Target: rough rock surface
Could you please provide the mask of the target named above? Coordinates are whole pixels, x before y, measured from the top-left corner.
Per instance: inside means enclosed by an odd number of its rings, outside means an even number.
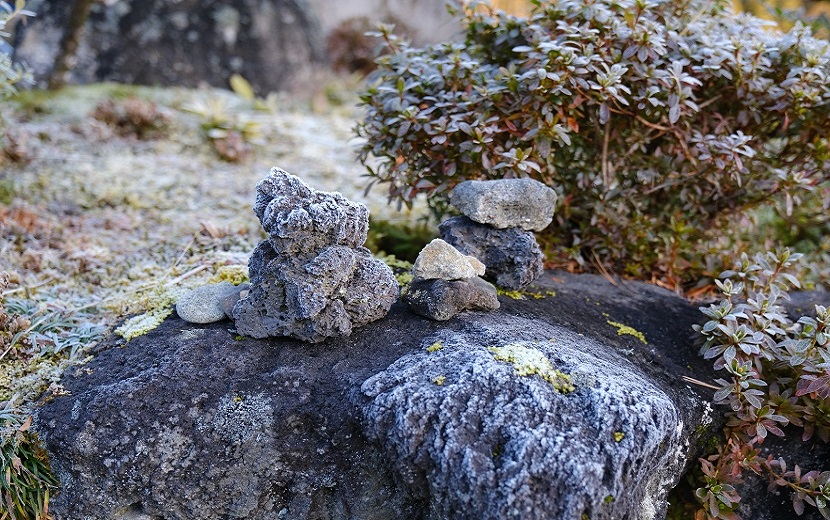
[[[485,265],[475,258],[463,254],[442,239],[434,239],[424,247],[417,257],[412,269],[413,277],[424,279],[459,280],[473,278],[484,275]]]
[[[472,220],[501,229],[519,227],[525,230],[541,231],[552,222],[557,196],[553,189],[534,179],[524,178],[480,181],[465,181],[457,185],[453,190],[450,197],[451,204]]]
[[[513,289],[519,289],[529,284],[539,276],[543,268],[543,255],[533,233],[516,228],[500,229],[477,223],[466,217],[453,217],[441,223],[439,227],[442,238],[461,252],[479,259],[486,267],[484,278],[493,282],[502,287]]]
[[[221,301],[228,295],[236,292],[236,287],[229,282],[222,282],[198,287],[184,294],[176,303],[176,312],[182,319],[191,323],[205,324],[227,319]]]
[[[256,201],[253,208],[274,249],[282,253],[315,253],[330,245],[336,245],[354,248],[362,246],[367,239],[369,216],[368,210],[363,204],[350,201],[338,193],[321,192],[309,187],[298,178],[278,168],[273,168],[268,176],[256,185]]]
[[[314,76],[314,67],[325,62],[323,35],[305,0],[273,0],[266,2],[218,2],[214,0],[119,0],[114,2],[96,2],[79,46],[77,63],[72,73],[72,80],[79,83],[110,81],[131,84],[195,86],[206,84],[226,88],[229,76],[237,72],[250,81],[260,94],[278,90],[302,90]],[[43,82],[50,74],[72,2],[64,0],[35,0],[26,5],[37,12],[16,34],[15,58],[30,65],[38,81]]]
[[[476,277],[462,280],[424,279],[416,278],[411,282],[403,298],[405,302],[415,314],[435,320],[446,321],[466,310],[492,311],[498,309],[500,305],[495,287],[480,278]]]
[[[307,186],[300,179],[274,167],[269,175],[257,185],[257,196],[254,210],[270,238],[258,244],[249,261],[250,291],[234,307],[233,316],[239,333],[257,338],[286,336],[317,343],[328,337],[347,335],[355,328],[383,317],[399,296],[399,286],[390,268],[372,256],[362,245],[366,239],[368,227],[368,210],[361,204],[349,201],[337,193],[319,192]]]
[[[141,516],[167,520],[278,518],[300,519],[425,520],[504,518],[580,520],[583,511],[592,519],[662,519],[665,494],[721,424],[720,408],[709,408],[712,391],[682,382],[681,375],[712,381],[711,363],[699,358],[690,327],[701,319],[697,307],[658,287],[629,282],[615,287],[601,277],[549,271],[530,289],[546,298],[502,299],[500,310],[489,314],[470,313],[443,324],[415,316],[401,304],[395,304],[386,319],[369,324],[351,336],[310,346],[291,339],[236,339],[224,323],[195,327],[179,319],[167,319],[159,329],[125,343],[105,344],[92,361],[71,371],[61,382],[67,391],[38,407],[34,424],[63,487],[49,505],[56,520],[122,520]],[[537,375],[519,376],[511,365],[494,359],[488,347],[519,343],[542,351],[556,368],[570,374],[577,389],[561,395]],[[759,512],[775,513],[765,493],[746,500],[744,518],[763,518]],[[618,331],[608,320],[628,325],[643,333],[647,343]],[[794,518],[787,505],[770,518]]]

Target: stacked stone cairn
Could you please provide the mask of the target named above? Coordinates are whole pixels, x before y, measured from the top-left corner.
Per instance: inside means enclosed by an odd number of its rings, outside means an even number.
[[[249,260],[250,290],[233,308],[233,317],[238,333],[258,338],[286,336],[309,342],[319,342],[329,337],[349,335],[354,328],[384,317],[399,295],[399,286],[390,268],[375,258],[363,245],[367,237],[369,212],[365,206],[348,200],[338,193],[319,192],[306,185],[298,178],[275,167],[266,178],[256,185],[257,196],[254,210],[269,237],[257,246]]]
[[[556,192],[542,183],[531,179],[505,179],[488,181],[464,181],[452,191],[450,201],[464,216],[450,218],[439,225],[442,238],[434,240],[421,251],[413,267],[413,280],[403,298],[414,313],[436,320],[447,320],[465,310],[494,310],[499,308],[496,288],[484,280],[481,276],[507,289],[520,289],[528,285],[542,273],[544,257],[532,231],[542,231],[552,221],[556,200]]]
[[[485,278],[504,288],[516,290],[527,286],[540,275],[543,269],[543,255],[533,232],[542,230],[550,224],[553,218],[557,197],[555,191],[541,182],[528,178],[479,181],[465,181],[456,186],[450,196],[450,203],[465,216],[449,218],[438,226],[443,239],[464,254],[473,256],[486,265]]]

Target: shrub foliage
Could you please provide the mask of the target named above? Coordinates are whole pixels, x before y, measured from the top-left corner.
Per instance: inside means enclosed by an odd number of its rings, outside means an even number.
[[[714,394],[714,402],[730,407],[724,441],[715,454],[701,460],[704,485],[696,490],[696,496],[703,506],[695,518],[731,520],[741,518],[735,513],[740,501],[739,486],[748,472],[768,477],[771,490],[780,487],[789,490],[795,512],[800,516],[807,505],[816,507],[824,518],[830,518],[830,471],[804,470],[797,465],[789,466],[783,458],[761,454],[760,446],[770,434],[783,437],[786,425],[799,426],[803,441],[814,439],[830,443],[830,309],[817,304],[813,314],[801,317],[794,322],[781,305],[789,289],[798,288],[800,283],[788,272],[800,255],[785,250],[778,253],[759,254],[753,260],[744,254],[735,268],[721,274],[723,281],[717,282],[724,299],[701,310],[709,320],[695,329],[706,339],[701,351],[704,358],[714,360],[714,368],[724,373],[724,377],[715,381],[721,386]]]
[[[466,179],[532,176],[556,188],[562,202],[547,240],[555,252],[584,264],[594,258],[617,271],[644,277],[657,273],[662,279],[694,278],[701,241],[727,225],[729,215],[777,199],[788,212],[826,179],[830,157],[827,138],[830,127],[830,50],[828,42],[814,38],[799,24],[786,34],[770,29],[764,21],[749,15],[736,15],[725,0],[536,0],[529,18],[516,18],[476,1],[466,2],[459,12],[467,40],[415,49],[386,30],[381,33],[392,52],[378,59],[379,67],[361,98],[367,114],[356,130],[365,141],[359,154],[374,180],[388,184],[390,198],[409,204],[420,193],[439,208],[452,186]]]

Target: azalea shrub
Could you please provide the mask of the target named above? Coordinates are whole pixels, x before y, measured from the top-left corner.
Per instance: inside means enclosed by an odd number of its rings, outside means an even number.
[[[366,114],[355,131],[364,140],[359,154],[374,182],[385,183],[390,199],[406,205],[423,194],[434,209],[444,209],[448,193],[459,181],[532,176],[555,188],[561,201],[554,222],[541,237],[551,262],[569,262],[587,270],[593,266],[636,277],[657,278],[675,286],[721,271],[704,260],[711,256],[714,237],[728,235],[737,215],[765,204],[784,215],[824,193],[830,164],[828,141],[830,126],[830,45],[797,23],[788,33],[775,30],[767,22],[748,14],[736,14],[728,2],[720,0],[534,0],[531,15],[525,19],[496,11],[483,2],[468,1],[456,12],[464,32],[464,41],[414,48],[383,27],[379,32],[390,52],[378,58],[378,65],[360,98]]]

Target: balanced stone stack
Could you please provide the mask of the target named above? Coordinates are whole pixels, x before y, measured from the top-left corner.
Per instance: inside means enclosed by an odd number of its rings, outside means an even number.
[[[554,190],[539,181],[525,178],[482,181],[466,181],[457,185],[451,194],[450,203],[465,215],[451,218],[438,225],[442,238],[461,252],[476,258],[486,265],[484,277],[502,287],[510,289],[519,289],[529,284],[541,274],[543,267],[543,256],[533,232],[542,230],[551,223],[557,198]]]
[[[247,296],[237,302],[232,312],[238,333],[257,338],[287,336],[310,342],[319,342],[328,337],[349,335],[354,328],[384,317],[399,295],[399,286],[390,268],[374,258],[363,245],[367,237],[369,215],[366,206],[348,200],[338,193],[319,192],[306,185],[298,178],[275,167],[268,177],[258,183],[254,210],[269,237],[257,246],[249,262],[251,286]]]
[[[443,240],[435,239],[422,250],[414,263],[412,271],[414,277],[403,299],[414,313],[432,319],[440,321],[448,320],[464,310],[495,310],[500,307],[495,287],[479,277],[485,273],[485,266],[475,257],[465,255]]]

